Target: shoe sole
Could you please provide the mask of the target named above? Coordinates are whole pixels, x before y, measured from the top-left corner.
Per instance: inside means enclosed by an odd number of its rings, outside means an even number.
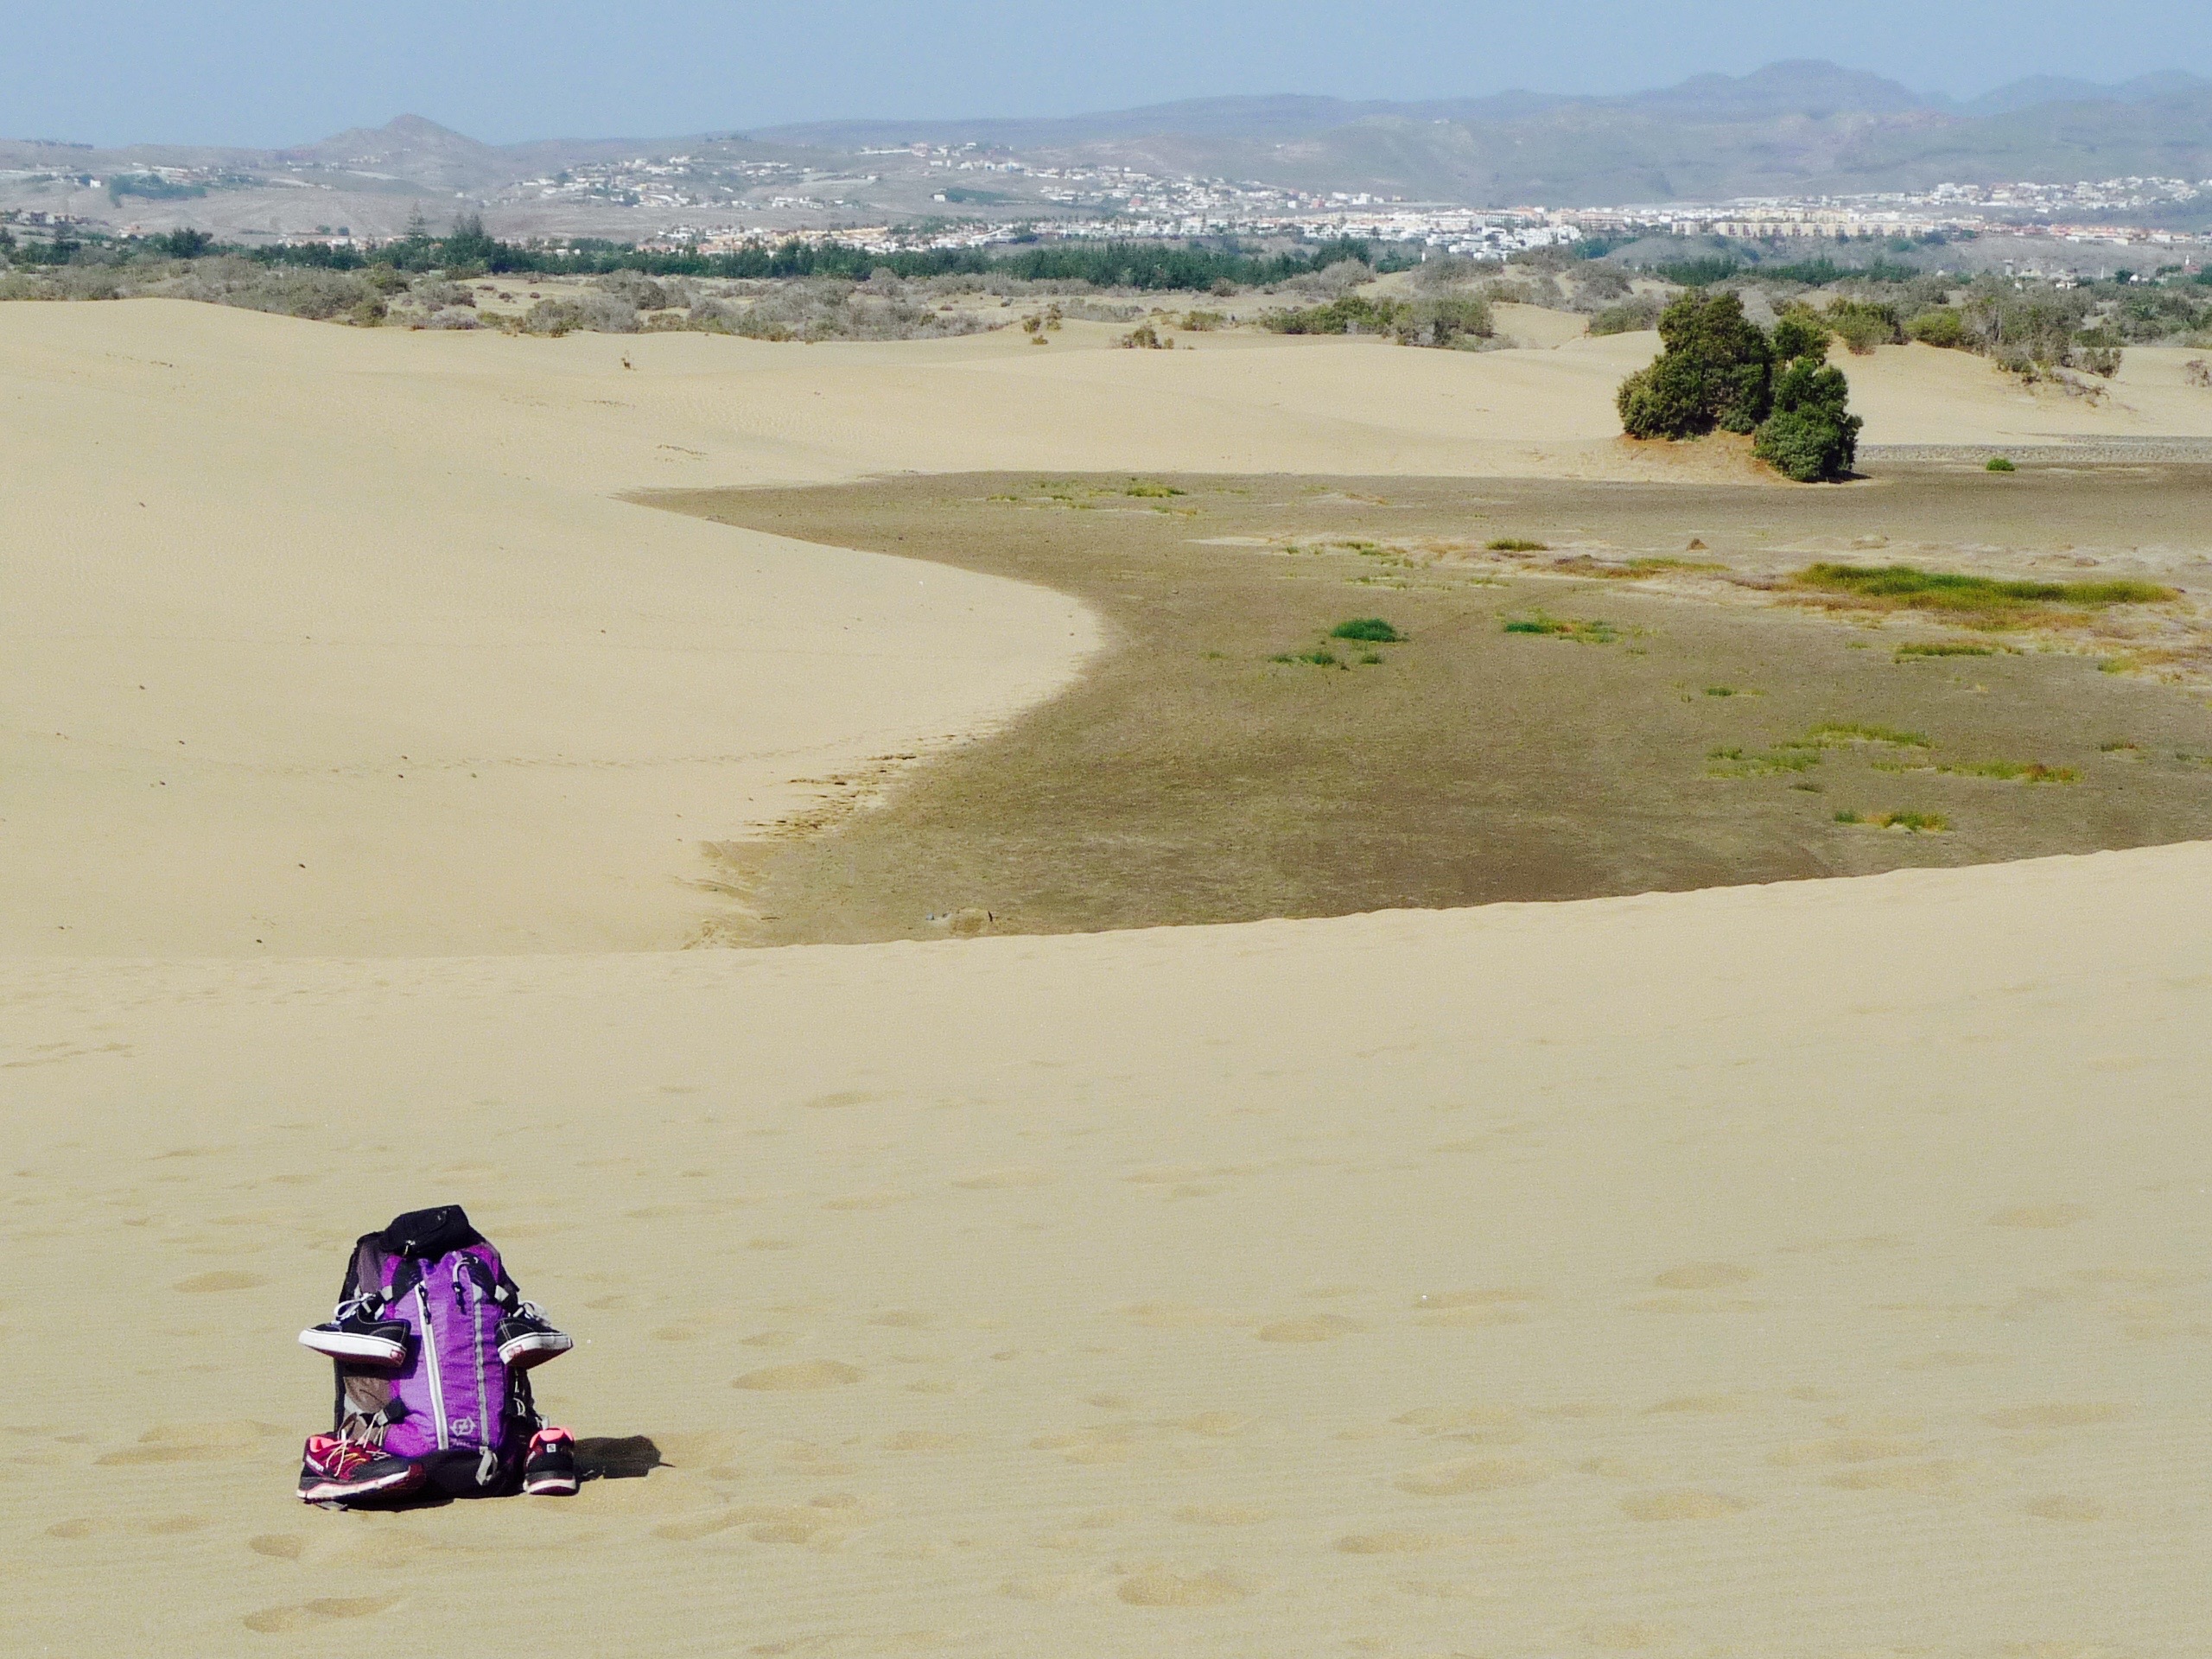
[[[501,1362],[512,1370],[527,1370],[569,1351],[574,1345],[573,1339],[563,1333],[550,1332],[518,1338],[500,1346],[499,1351]]]
[[[343,1503],[365,1496],[386,1496],[410,1490],[427,1478],[427,1471],[419,1465],[410,1465],[393,1473],[371,1480],[349,1482],[321,1481],[314,1485],[302,1487],[297,1494],[301,1501],[310,1503]]]
[[[525,1494],[537,1496],[573,1496],[578,1491],[579,1483],[577,1478],[572,1475],[562,1475],[525,1478],[523,1489]]]
[[[317,1332],[312,1329],[302,1332],[298,1339],[302,1345],[332,1358],[376,1364],[397,1365],[405,1359],[406,1344],[378,1338]]]

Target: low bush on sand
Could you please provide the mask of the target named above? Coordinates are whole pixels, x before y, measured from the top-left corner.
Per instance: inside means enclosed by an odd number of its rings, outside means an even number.
[[[1618,639],[1618,631],[1604,620],[1556,618],[1540,612],[1529,617],[1506,620],[1503,628],[1506,633],[1555,637],[1588,644],[1611,644]]]
[[[1331,630],[1331,637],[1340,639],[1376,643],[1397,643],[1405,639],[1391,623],[1382,618],[1367,617],[1349,620],[1339,623]]]
[[[1914,609],[1955,613],[1968,626],[2000,627],[2021,626],[2061,611],[2099,609],[2114,605],[2164,603],[2178,597],[2173,588],[2129,579],[2063,582],[1993,578],[1952,572],[1930,571],[1903,564],[1872,567],[1818,562],[1790,578],[1799,588],[1825,596],[1817,601],[1832,607],[1874,609]]]
[[[1834,815],[1837,823],[1860,825],[1879,829],[1894,829],[1913,833],[1944,833],[1951,827],[1944,815],[1899,810],[1865,815],[1846,808]]]

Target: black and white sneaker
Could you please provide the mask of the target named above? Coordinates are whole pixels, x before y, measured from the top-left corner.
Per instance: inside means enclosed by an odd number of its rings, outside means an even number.
[[[299,1343],[334,1359],[359,1364],[397,1367],[404,1362],[412,1330],[405,1321],[379,1318],[383,1305],[379,1298],[364,1298],[341,1306],[332,1320],[301,1332]]]
[[[528,1370],[569,1351],[574,1346],[572,1338],[553,1327],[533,1302],[520,1302],[515,1313],[500,1321],[498,1330],[499,1358],[512,1370]]]
[[[573,1437],[563,1428],[550,1427],[537,1431],[531,1442],[523,1472],[523,1490],[526,1494],[540,1496],[570,1496],[578,1491],[579,1477]]]

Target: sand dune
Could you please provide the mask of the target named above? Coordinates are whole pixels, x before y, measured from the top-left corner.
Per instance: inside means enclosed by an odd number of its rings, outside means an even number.
[[[1665,477],[1709,469],[1714,457],[1616,439],[1611,389],[1654,348],[1649,334],[1475,355],[1404,350],[1372,340],[1207,335],[1176,353],[1113,351],[1109,327],[1074,324],[1047,350],[1013,332],[932,343],[803,347],[687,335],[543,340],[352,330],[178,302],[0,307],[0,395],[14,418],[0,470],[10,592],[0,627],[0,791],[11,854],[0,871],[0,950],[131,954],[293,954],[668,947],[697,926],[696,842],[741,836],[931,743],[972,733],[1064,683],[1093,642],[1093,624],[1065,599],[936,568],[929,573],[652,513],[613,498],[657,486],[816,480],[892,471],[1020,467]],[[1979,360],[1914,346],[1848,361],[1874,441],[2017,442],[2024,434],[2212,433],[2212,394],[2183,384],[2178,353],[2137,353],[2107,404],[2021,393]]]
[[[2199,1382],[2211,1329],[2201,1083],[2212,1053],[2212,847],[1649,899],[1053,939],[433,963],[8,966],[0,969],[11,1199],[1,1262],[10,1652],[388,1652],[464,1567],[499,1580],[548,1653],[1269,1654],[2185,1654],[2202,1621],[2195,1564],[2212,1541]],[[298,1435],[327,1408],[327,1374],[289,1340],[326,1303],[346,1239],[387,1211],[429,1198],[464,1199],[581,1344],[541,1377],[543,1402],[585,1436],[649,1435],[671,1466],[582,1494],[378,1517],[302,1513],[286,1491]]]

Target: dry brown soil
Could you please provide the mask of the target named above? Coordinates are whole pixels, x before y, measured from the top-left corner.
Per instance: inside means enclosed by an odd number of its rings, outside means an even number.
[[[1077,687],[991,736],[929,760],[871,798],[865,776],[833,783],[826,806],[766,842],[723,847],[709,877],[733,899],[708,942],[780,943],[936,937],[959,912],[982,910],[993,931],[1065,931],[1618,894],[2116,849],[2212,836],[2212,720],[2199,694],[2101,670],[2098,658],[2018,635],[1999,655],[1898,660],[1898,643],[1967,637],[1936,621],[1840,617],[1768,602],[1716,603],[1649,582],[1576,579],[1559,560],[1667,552],[1745,571],[1777,570],[1844,549],[1949,569],[2152,571],[2189,589],[2210,469],[2196,467],[2031,467],[2008,479],[1924,464],[1894,467],[1865,485],[1821,490],[1451,480],[991,475],[911,477],[829,487],[656,493],[658,505],[824,544],[882,550],[1039,583],[1081,597],[1109,621],[1112,642]],[[1840,742],[1800,771],[1757,768],[1825,724],[1919,731],[1928,746]],[[1518,565],[1402,556],[1422,545],[1465,550],[1509,535],[1551,544]],[[1929,770],[2003,760],[2072,769],[2076,782],[2032,784]],[[1507,621],[1541,615],[1607,625],[1599,642],[1506,632]],[[1340,621],[1379,615],[1407,637],[1372,649],[1325,639]],[[1838,821],[1900,810],[1941,816],[1948,830],[1927,835]],[[1342,666],[1274,660],[1327,645]]]

